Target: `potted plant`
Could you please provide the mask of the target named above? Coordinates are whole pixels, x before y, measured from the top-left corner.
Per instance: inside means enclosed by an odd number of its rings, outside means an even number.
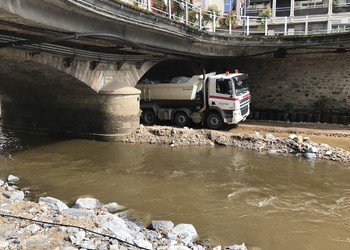
[[[197,12],[194,10],[190,10],[188,13],[188,20],[192,25],[195,24],[198,18],[197,17]]]
[[[217,6],[215,5],[212,5],[208,6],[208,7],[206,11],[204,11],[203,16],[203,21],[204,25],[207,25],[208,23],[213,21],[214,15],[215,13],[215,19],[216,21],[220,14],[220,12]]]
[[[153,0],[152,5],[152,7],[155,9],[151,10],[155,13],[158,13],[162,15],[166,15],[167,14],[167,10],[168,8],[164,1],[162,0]]]
[[[183,18],[183,17],[185,13],[184,1],[171,1],[172,5],[172,14],[177,18],[181,18],[179,19]]]
[[[235,10],[233,10],[226,14],[226,16],[219,18],[219,20],[218,21],[221,28],[229,28],[229,27],[231,23],[231,27],[236,28],[237,12]]]
[[[267,8],[262,9],[259,14],[258,16],[262,18],[259,21],[260,25],[259,23],[259,30],[264,30],[265,26],[265,22],[266,18],[268,18],[272,17],[272,12],[270,8],[269,7],[265,7]]]

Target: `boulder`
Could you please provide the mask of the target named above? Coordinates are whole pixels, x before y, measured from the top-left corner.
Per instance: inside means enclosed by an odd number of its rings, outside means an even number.
[[[153,247],[151,242],[148,241],[141,238],[136,238],[138,239],[134,239],[133,243],[134,241],[134,245],[135,244],[139,247],[143,249],[147,249],[152,250]]]
[[[6,249],[9,245],[9,243],[5,240],[7,239],[0,239],[0,249]]]
[[[53,206],[60,212],[62,212],[64,210],[69,208],[66,204],[59,200],[55,198],[49,197],[40,197],[39,200],[39,202],[43,202]]]
[[[124,241],[130,240],[132,239],[131,235],[132,231],[129,229],[124,220],[115,215],[111,214],[105,214],[107,215],[103,215],[97,216],[97,221],[100,221],[101,227],[103,229],[112,232],[118,238]]]
[[[235,245],[225,247],[225,249],[230,250],[247,250],[247,246],[246,248],[245,243],[244,243],[240,245],[235,244]]]
[[[190,250],[192,249],[185,246],[172,246],[167,249],[172,250]]]
[[[9,175],[7,179],[7,182],[12,184],[16,183],[21,179],[18,177],[13,175]]]
[[[317,157],[315,153],[308,153],[310,152],[303,154],[304,157],[309,160],[313,160],[317,158],[315,157]]]
[[[40,230],[42,228],[36,224],[32,224],[28,225],[26,228],[25,226],[25,230],[29,231],[33,234],[34,234]]]
[[[157,231],[163,231],[167,232],[173,230],[174,228],[174,223],[170,221],[152,221],[151,227],[153,227],[151,228]]]
[[[193,225],[191,224],[185,224],[184,223],[176,225],[172,231],[176,234],[179,235],[182,241],[185,245],[187,245],[195,240],[198,236],[197,232]]]
[[[93,209],[100,208],[101,206],[100,201],[94,198],[80,198],[78,199],[77,199],[73,208],[84,209]]]
[[[81,230],[82,231],[76,232],[73,236],[69,236],[69,238],[73,244],[78,245],[80,245],[83,241],[85,239],[86,235],[85,231]]]
[[[80,216],[89,216],[94,215],[94,211],[90,210],[86,210],[75,208],[69,208],[62,211],[62,212],[70,215],[73,216],[79,217]]]
[[[24,192],[22,191],[15,191],[10,194],[10,198],[9,199],[13,201],[20,201],[24,199]]]
[[[92,241],[88,240],[84,240],[80,245],[81,248],[84,249],[94,250],[98,248],[96,246]]]
[[[266,134],[265,137],[267,140],[276,141],[277,138],[273,135],[271,134]]]
[[[120,205],[115,202],[111,202],[111,203],[106,204],[101,207],[107,209],[108,212],[111,213],[115,213],[117,212],[125,209],[125,207]]]

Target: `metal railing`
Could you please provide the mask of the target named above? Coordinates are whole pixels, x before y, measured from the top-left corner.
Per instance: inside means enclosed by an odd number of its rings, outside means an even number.
[[[338,27],[332,28],[332,23],[338,23],[344,17],[333,16],[327,15],[328,9],[328,5],[323,4],[321,5],[295,6],[294,13],[297,15],[292,17],[290,15],[291,7],[276,8],[276,18],[259,17],[259,13],[264,9],[260,8],[250,9],[246,10],[247,16],[242,16],[238,15],[234,12],[224,13],[212,9],[203,10],[201,7],[183,0],[127,0],[129,3],[152,12],[166,17],[173,20],[201,30],[206,30],[210,32],[221,33],[226,33],[236,35],[251,35],[255,34],[264,35],[298,35],[317,34],[339,32],[348,32],[350,25],[340,28]],[[310,29],[310,23],[323,22],[325,28]],[[315,15],[306,15],[316,10]],[[299,29],[294,28],[295,24],[299,24]],[[350,13],[350,6],[342,6],[348,8]],[[302,16],[302,13],[306,14]]]
[[[290,15],[291,7],[276,8],[276,17],[263,17],[259,15],[264,8],[255,8],[254,13],[248,8],[246,12],[246,16],[237,15],[235,11],[227,13],[220,12],[218,9],[211,6],[204,10],[199,5],[193,4],[185,0],[115,0],[119,3],[125,3],[139,9],[151,12],[169,19],[175,22],[182,23],[195,29],[204,30],[210,32],[231,34],[234,35],[252,35],[256,34],[263,35],[299,35],[348,32],[350,25],[350,21],[344,24],[344,14],[339,16],[339,13],[333,14],[298,15]],[[296,14],[300,11],[319,9],[323,12],[328,10],[326,4],[318,5],[298,6],[294,6],[294,14]],[[322,27],[310,27],[315,23],[322,23]],[[345,4],[342,8],[347,8],[350,14],[350,5]],[[88,2],[87,0],[76,0],[81,3]],[[281,16],[282,12],[285,15]],[[338,26],[341,22],[341,27]]]

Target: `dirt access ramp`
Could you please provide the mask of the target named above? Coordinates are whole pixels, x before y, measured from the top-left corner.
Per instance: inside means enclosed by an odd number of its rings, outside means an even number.
[[[229,130],[235,133],[246,133],[257,132],[261,133],[265,132],[267,133],[290,134],[295,134],[312,135],[321,136],[344,137],[350,137],[350,125],[335,124],[319,123],[291,122],[285,122],[263,121],[246,121],[239,124],[237,128]]]
[[[333,147],[338,147],[350,151],[350,125],[320,123],[291,122],[258,121],[249,120],[239,124],[237,128],[229,130],[233,133],[237,133],[250,134],[256,132],[263,134],[271,133],[275,136],[282,137],[287,137],[291,134],[295,134],[310,137],[311,140],[315,142],[328,144]]]

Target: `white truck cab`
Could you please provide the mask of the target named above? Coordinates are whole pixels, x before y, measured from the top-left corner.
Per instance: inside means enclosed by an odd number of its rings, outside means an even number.
[[[221,74],[213,76],[209,78],[208,89],[208,102],[209,108],[214,108],[219,110],[223,112],[222,116],[225,123],[230,124],[237,124],[242,121],[246,119],[250,112],[249,106],[250,104],[250,93],[248,87],[248,75],[239,73],[230,74],[229,72],[224,73],[226,74]]]

